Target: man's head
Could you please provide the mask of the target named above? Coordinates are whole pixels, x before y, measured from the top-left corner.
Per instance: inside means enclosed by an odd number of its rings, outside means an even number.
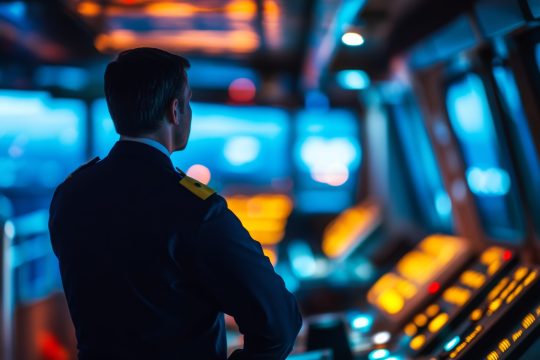
[[[105,91],[108,107],[117,132],[121,135],[132,136],[145,136],[159,134],[160,140],[164,141],[171,151],[185,149],[189,135],[191,122],[191,110],[189,103],[191,92],[186,73],[186,69],[190,66],[187,59],[155,48],[137,48],[121,52],[116,59],[108,64],[105,73]]]

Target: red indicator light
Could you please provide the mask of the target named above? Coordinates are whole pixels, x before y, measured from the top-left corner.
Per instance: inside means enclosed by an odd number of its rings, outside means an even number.
[[[441,286],[439,282],[432,282],[428,287],[428,291],[430,294],[434,294],[438,292],[440,290]]]
[[[233,102],[246,103],[253,101],[255,97],[256,93],[256,88],[252,80],[245,78],[240,78],[233,81],[230,85],[228,90],[229,96]]]
[[[512,257],[512,252],[510,250],[506,250],[504,251],[502,256],[503,260],[507,261],[511,259]]]

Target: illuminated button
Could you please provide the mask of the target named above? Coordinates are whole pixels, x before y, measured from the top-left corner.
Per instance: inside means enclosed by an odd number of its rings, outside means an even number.
[[[406,325],[404,329],[404,332],[407,336],[412,337],[416,334],[418,329],[417,328],[413,323],[410,323]]]
[[[519,295],[524,288],[524,286],[525,285],[521,284],[506,298],[506,303],[508,304],[514,300],[517,295]]]
[[[390,314],[397,314],[403,308],[404,304],[404,300],[400,294],[396,290],[392,289],[387,289],[381,293],[379,297],[377,302],[381,308]]]
[[[418,335],[412,339],[411,340],[409,344],[410,348],[416,351],[420,349],[424,344],[426,340],[426,337],[423,335]]]
[[[368,358],[370,360],[376,360],[383,359],[387,358],[390,353],[389,352],[387,349],[378,349],[369,353]]]
[[[441,313],[436,317],[429,323],[428,328],[430,332],[435,333],[439,331],[447,322],[449,317],[447,313]]]
[[[386,331],[382,331],[375,334],[374,333],[373,340],[374,343],[379,345],[387,343],[391,338],[391,334],[390,333]]]
[[[493,262],[488,266],[487,272],[490,276],[496,273],[500,268],[502,264],[503,263],[499,260],[497,260]]]
[[[510,281],[508,277],[504,277],[506,278],[501,279],[499,283],[492,289],[488,295],[487,299],[491,301],[492,300],[496,298],[503,289],[509,282]]]
[[[510,293],[512,291],[515,289],[518,283],[518,282],[514,280],[505,288],[499,296],[499,298],[503,299],[504,300]]]
[[[459,287],[456,286],[448,288],[443,294],[443,297],[445,301],[451,304],[462,305],[463,305],[469,300],[470,296],[470,291],[466,289]]]
[[[535,321],[536,319],[534,315],[530,313],[526,315],[522,321],[522,327],[525,329],[529,328]]]
[[[511,344],[509,340],[505,339],[503,339],[498,345],[498,347],[501,352],[505,352],[506,351],[510,348]]]
[[[524,330],[520,329],[513,334],[512,335],[512,340],[515,342],[520,338],[523,333],[523,331]]]
[[[418,327],[422,327],[426,325],[428,320],[426,316],[423,314],[419,314],[414,318],[414,322]]]
[[[435,294],[440,290],[441,286],[439,282],[435,281],[428,286],[428,292],[431,294]]]
[[[455,348],[455,347],[460,341],[460,337],[458,336],[456,336],[453,338],[444,345],[444,350],[448,352]]]
[[[480,262],[486,265],[488,265],[495,261],[500,259],[502,256],[504,250],[502,248],[498,247],[491,247],[489,248],[483,252],[480,258]]]
[[[431,304],[426,310],[426,314],[430,317],[434,317],[440,310],[439,306],[436,304]]]
[[[522,280],[529,271],[530,270],[526,267],[521,267],[515,271],[514,275],[514,279],[518,281]]]
[[[500,358],[498,353],[495,351],[490,352],[486,357],[486,360],[498,360]]]
[[[481,309],[475,309],[471,314],[470,316],[471,320],[476,321],[480,320],[481,316],[482,318],[483,313]]]
[[[499,298],[497,299],[496,299],[490,303],[488,308],[490,313],[490,314],[495,312],[501,305],[503,300]]]
[[[417,293],[417,289],[415,285],[411,282],[404,279],[400,279],[396,284],[396,290],[402,294],[406,299],[410,299],[416,295]]]
[[[485,276],[485,275],[479,272],[469,270],[467,271],[466,271],[461,275],[460,280],[463,284],[472,288],[477,289],[481,287],[485,282],[486,277]]]
[[[532,271],[523,282],[524,286],[528,286],[537,276],[537,271]]]

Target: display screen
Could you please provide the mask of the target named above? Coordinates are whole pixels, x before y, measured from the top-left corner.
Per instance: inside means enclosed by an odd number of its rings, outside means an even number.
[[[483,83],[479,76],[473,73],[468,73],[451,83],[447,90],[446,103],[451,124],[461,149],[466,168],[466,177],[469,188],[475,198],[482,223],[487,233],[493,238],[516,244],[523,239],[523,227],[521,209],[513,184],[514,176],[510,168],[506,150],[503,145],[503,140],[498,135]]]
[[[419,202],[423,217],[424,223],[428,224],[434,229],[441,231],[451,231],[452,225],[452,207],[450,199],[443,185],[440,172],[427,131],[417,105],[411,94],[404,96],[400,104],[392,106],[393,118],[400,137],[402,147],[412,181],[417,201]]]
[[[54,188],[84,161],[85,140],[83,136],[84,123],[86,116],[86,108],[83,102],[79,100],[51,98],[46,92],[39,92],[0,90],[0,188]]]
[[[389,317],[398,322],[415,309],[419,302],[427,296],[436,294],[440,289],[445,277],[450,277],[467,260],[469,252],[468,242],[464,239],[457,237],[442,235],[432,235],[422,240],[413,250],[403,256],[392,270],[381,277],[370,289],[368,293],[368,301]]]
[[[186,149],[173,154],[171,158],[174,164],[189,175],[209,184],[215,189],[225,191],[239,187],[251,187],[274,188],[277,192],[286,188],[289,175],[288,147],[289,143],[289,118],[284,110],[276,108],[252,107],[237,107],[213,104],[191,103],[193,116],[189,141]],[[93,105],[94,127],[94,152],[101,157],[105,156],[118,139],[104,99],[98,101]]]
[[[359,139],[359,132],[358,121],[352,112],[344,110],[317,111],[313,110],[298,112],[296,119],[296,137],[294,147],[294,160],[297,171],[295,182],[296,207],[304,212],[339,212],[350,206],[353,202],[358,180],[357,176],[362,158],[362,154]]]

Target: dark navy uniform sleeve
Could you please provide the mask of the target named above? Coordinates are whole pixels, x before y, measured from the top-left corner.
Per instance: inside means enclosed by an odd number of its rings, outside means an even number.
[[[197,272],[201,284],[224,312],[233,316],[244,336],[244,349],[234,353],[230,358],[239,359],[285,359],[292,349],[296,337],[301,327],[302,321],[295,297],[287,290],[283,281],[275,272],[268,258],[264,255],[260,244],[252,239],[237,217],[228,209],[225,201],[220,198],[211,208],[199,229],[195,247]]]

